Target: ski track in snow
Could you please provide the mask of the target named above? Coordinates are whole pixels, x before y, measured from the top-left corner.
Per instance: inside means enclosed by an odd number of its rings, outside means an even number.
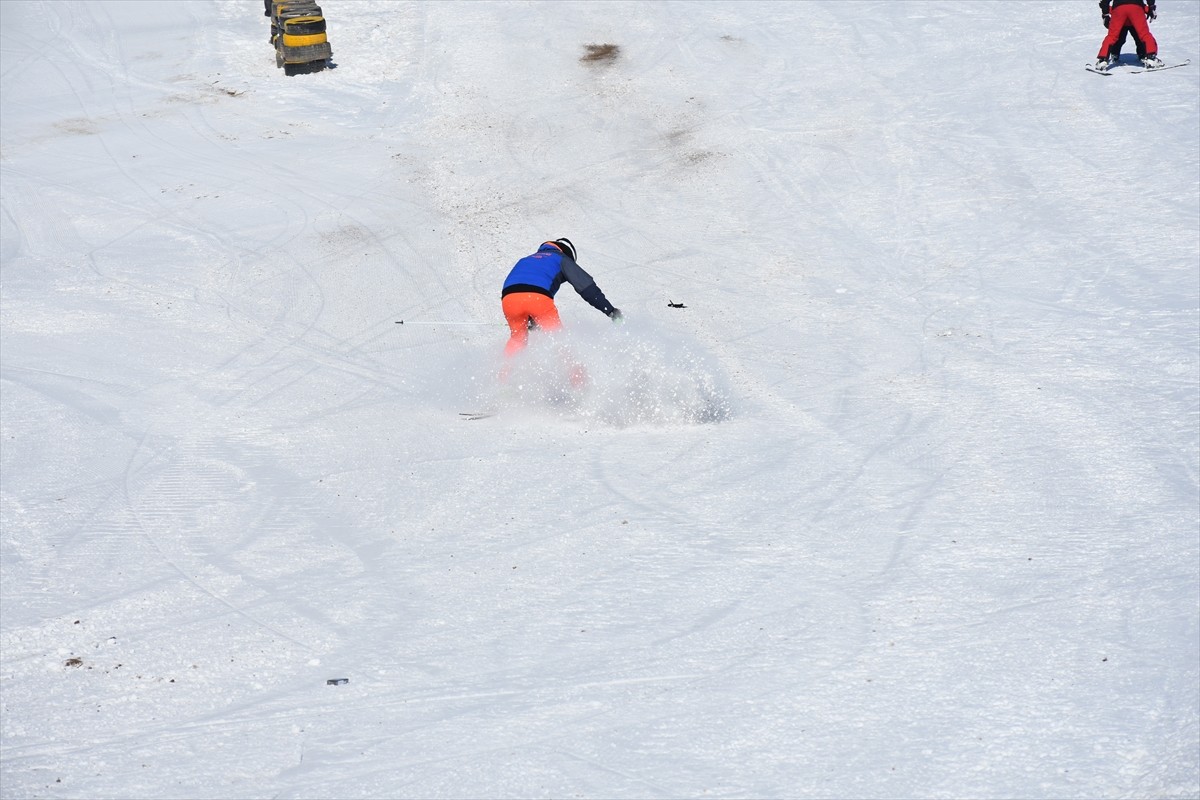
[[[325,3],[336,68],[287,79],[274,66],[261,4],[226,0],[154,3],[12,1],[0,4],[0,280],[0,792],[5,797],[1194,797],[1200,794],[1200,105],[1196,67],[1100,81],[1076,66],[1099,42],[1094,3],[1050,2],[1027,21],[994,3]],[[507,387],[495,385],[505,333],[497,293],[507,267],[540,241],[566,234],[628,324],[611,327],[567,288],[558,296],[567,334],[534,339]],[[1200,6],[1162,0],[1154,27],[1165,57],[1196,59]],[[619,46],[613,61],[581,61],[587,43]],[[590,383],[572,392],[563,375],[579,362]]]

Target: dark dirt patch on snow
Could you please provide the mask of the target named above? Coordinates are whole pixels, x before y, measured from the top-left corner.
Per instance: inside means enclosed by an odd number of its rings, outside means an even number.
[[[620,48],[617,44],[606,43],[604,44],[588,44],[584,46],[587,53],[580,57],[580,61],[586,64],[590,64],[605,65],[610,64],[616,60],[620,53]]]

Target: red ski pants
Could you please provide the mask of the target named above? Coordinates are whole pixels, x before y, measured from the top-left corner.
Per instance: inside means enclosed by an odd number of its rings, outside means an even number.
[[[1112,8],[1107,35],[1103,41],[1097,59],[1107,59],[1110,49],[1117,41],[1123,28],[1127,25],[1132,28],[1135,34],[1144,44],[1146,55],[1156,55],[1158,51],[1157,43],[1150,31],[1148,26],[1144,8],[1140,5],[1126,4]]]
[[[515,292],[502,297],[502,308],[510,329],[510,337],[505,348],[505,356],[512,356],[526,347],[528,340],[528,323],[531,318],[539,328],[550,331],[561,329],[562,324],[553,299],[545,295],[532,292]]]

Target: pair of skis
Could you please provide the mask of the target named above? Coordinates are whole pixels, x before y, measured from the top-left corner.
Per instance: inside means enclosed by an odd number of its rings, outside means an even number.
[[[1145,72],[1156,72],[1168,69],[1180,67],[1190,64],[1190,58],[1180,63],[1170,64],[1159,67],[1154,67],[1129,70],[1130,74],[1139,74]],[[1085,70],[1099,75],[1110,76],[1114,74],[1111,69],[1101,69],[1097,68],[1092,64],[1085,64]]]

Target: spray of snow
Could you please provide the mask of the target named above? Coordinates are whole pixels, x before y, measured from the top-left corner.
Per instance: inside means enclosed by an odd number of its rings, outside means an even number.
[[[578,324],[554,333],[532,331],[528,347],[505,365],[491,361],[483,368],[474,397],[478,404],[510,414],[570,419],[622,428],[640,425],[658,426],[708,424],[730,419],[734,412],[728,382],[714,360],[696,343],[642,319],[615,326],[604,322]]]

